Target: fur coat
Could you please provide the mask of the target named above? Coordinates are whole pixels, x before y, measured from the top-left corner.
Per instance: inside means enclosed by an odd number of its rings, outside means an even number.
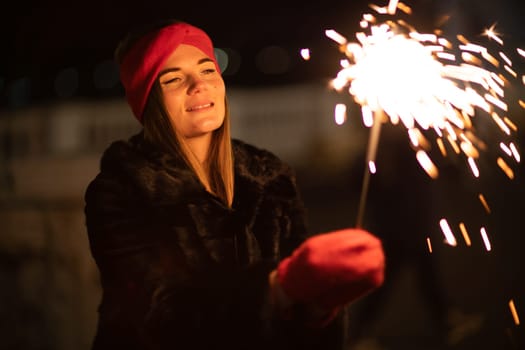
[[[300,306],[291,320],[284,320],[273,312],[268,299],[268,273],[307,237],[304,210],[291,169],[273,154],[240,141],[233,140],[235,187],[233,206],[229,208],[213,195],[206,191],[196,177],[180,159],[160,151],[144,140],[141,133],[125,141],[114,142],[103,154],[98,175],[88,186],[85,196],[85,216],[91,251],[99,269],[103,292],[93,349],[295,349],[340,349],[342,336],[340,317],[323,329],[307,328],[301,320]]]

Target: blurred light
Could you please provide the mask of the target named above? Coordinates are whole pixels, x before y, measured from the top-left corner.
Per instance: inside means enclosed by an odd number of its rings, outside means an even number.
[[[466,228],[465,224],[462,221],[459,225],[459,227],[464,239],[467,246],[471,246],[471,241],[467,231]]]
[[[94,86],[98,89],[110,89],[116,86],[119,82],[119,72],[117,64],[111,60],[106,60],[99,63],[95,68],[93,74],[93,80]]]
[[[431,242],[429,237],[426,238],[426,239],[429,252],[432,253],[432,247]]]
[[[345,45],[347,43],[347,39],[343,36],[336,32],[335,30],[329,29],[330,30],[325,30],[325,35],[341,45]]]
[[[290,63],[290,59],[289,55],[286,50],[281,47],[275,46],[269,46],[262,49],[257,55],[255,60],[256,65],[258,69],[262,72],[266,74],[282,74],[288,71]]]
[[[300,50],[300,54],[303,59],[307,61],[308,60],[311,58],[310,51],[308,48],[304,48]]]
[[[452,246],[456,246],[457,242],[447,221],[445,218],[442,218],[439,223],[442,230],[445,236],[446,240],[447,243]]]
[[[223,49],[219,48],[215,48],[214,51],[215,56],[217,60],[221,72],[225,72],[227,70],[229,61],[228,55]]]
[[[480,231],[485,247],[487,251],[491,251],[491,244],[489,239],[485,228],[483,227],[481,227]]]
[[[230,76],[235,74],[238,72],[241,62],[241,58],[240,54],[236,51],[230,48],[215,48],[214,51],[216,57],[223,76]]]
[[[470,157],[468,157],[467,160],[473,174],[477,179],[479,176],[479,170],[475,162],[474,158]]]
[[[513,300],[511,299],[509,302],[509,307],[511,311],[512,316],[516,325],[519,325],[520,323],[519,317]]]
[[[79,84],[79,75],[78,71],[74,68],[66,68],[59,72],[56,77],[54,83],[55,90],[56,94],[60,97],[72,97],[78,88]]]
[[[362,113],[363,124],[367,127],[371,127],[373,125],[374,119],[373,114],[371,110],[367,105],[361,107]]]
[[[368,163],[369,170],[371,174],[375,174],[377,170],[376,166],[374,161],[370,160]]]
[[[510,148],[515,159],[519,164],[521,157],[517,148],[512,141],[510,144]]]
[[[337,125],[341,125],[344,124],[347,118],[347,113],[346,115],[347,108],[345,104],[338,103],[340,104],[336,104],[335,109],[335,121]]]
[[[416,158],[419,163],[421,166],[432,179],[436,179],[439,175],[438,169],[424,150],[418,150],[416,153]]]

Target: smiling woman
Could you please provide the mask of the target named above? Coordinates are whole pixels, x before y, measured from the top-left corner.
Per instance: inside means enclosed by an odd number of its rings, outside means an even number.
[[[153,29],[148,26],[130,34],[121,42],[116,51],[116,59],[121,68],[121,79],[125,88],[127,100],[135,116],[144,126],[144,138],[181,157],[195,173],[206,189],[214,193],[231,205],[233,194],[233,181],[229,121],[229,115],[226,111],[226,98],[225,87],[211,41],[207,34],[200,29],[182,22],[169,20],[153,24]],[[213,105],[199,113],[198,108],[208,104]]]
[[[128,140],[115,141],[103,154],[99,173],[88,185],[85,196],[86,222],[91,251],[100,271],[103,294],[93,349],[192,349],[319,350],[342,349],[344,344],[345,306],[381,285],[383,280],[384,260],[381,242],[370,233],[359,229],[344,229],[308,237],[303,204],[292,169],[271,152],[230,137],[230,119],[225,86],[211,40],[203,30],[184,22],[168,21],[127,37],[118,48],[116,54],[128,103],[143,129]]]
[[[201,149],[199,160],[204,162],[207,149],[197,146],[203,144],[199,139],[205,139],[204,144],[207,144],[212,131],[220,127],[223,123],[225,111],[225,84],[215,63],[212,59],[205,57],[202,51],[191,45],[182,44],[167,59],[162,70],[159,75],[159,81],[162,91],[163,101],[174,127],[188,142],[192,142],[192,148],[195,152],[197,147]]]

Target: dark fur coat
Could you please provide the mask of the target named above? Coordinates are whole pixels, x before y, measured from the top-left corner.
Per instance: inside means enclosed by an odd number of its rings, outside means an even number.
[[[99,268],[104,295],[99,308],[99,321],[93,349],[232,349],[332,349],[341,347],[340,318],[324,329],[312,329],[303,325],[299,310],[292,320],[283,320],[274,313],[268,302],[268,275],[281,259],[290,254],[306,237],[303,207],[291,169],[271,153],[237,140],[233,141],[235,172],[235,193],[232,208],[226,206],[214,196],[207,192],[190,170],[178,159],[154,148],[139,134],[129,140],[114,142],[102,156],[100,173],[87,187],[85,213],[91,250]]]

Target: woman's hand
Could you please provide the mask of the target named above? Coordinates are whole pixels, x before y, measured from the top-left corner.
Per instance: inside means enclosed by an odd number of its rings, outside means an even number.
[[[335,316],[339,308],[357,299],[383,284],[385,260],[381,241],[369,232],[361,229],[344,229],[314,236],[308,239],[289,256],[282,261],[270,276],[270,280],[274,294],[274,301],[285,310],[295,303],[306,304],[313,314]]]

